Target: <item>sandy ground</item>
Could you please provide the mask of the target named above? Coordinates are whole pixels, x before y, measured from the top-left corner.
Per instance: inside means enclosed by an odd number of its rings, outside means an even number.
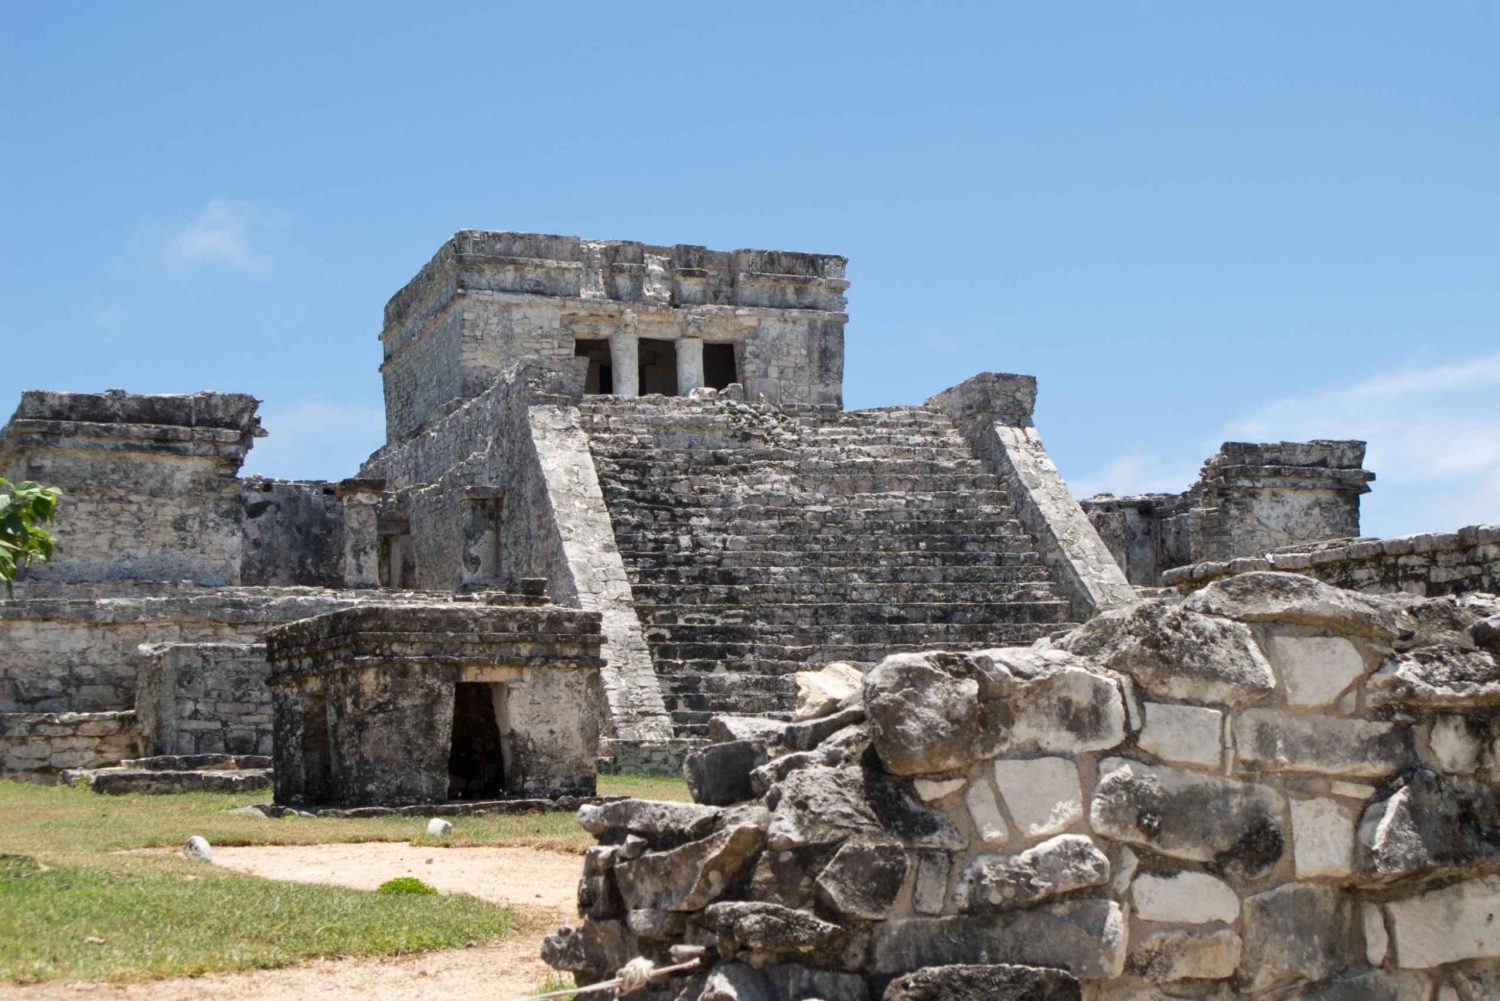
[[[0,984],[0,1001],[76,1001],[88,995],[101,1001],[188,1001],[211,998],[226,1001],[291,1001],[314,997],[322,1001],[421,1001],[426,998],[454,1001],[510,1001],[533,993],[550,971],[537,957],[541,938],[571,916],[583,857],[526,848],[415,848],[403,843],[366,843],[345,845],[214,848],[214,864],[265,877],[372,889],[390,878],[413,875],[444,892],[464,892],[516,908],[515,934],[503,943],[394,958],[321,960],[286,968],[116,985],[63,981],[24,986]]]

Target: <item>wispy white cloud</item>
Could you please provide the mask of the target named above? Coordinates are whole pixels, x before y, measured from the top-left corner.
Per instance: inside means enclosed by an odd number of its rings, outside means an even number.
[[[1487,356],[1429,366],[1407,365],[1382,375],[1268,401],[1224,422],[1214,440],[1267,441],[1354,438],[1369,442],[1365,464],[1379,476],[1363,503],[1362,531],[1384,536],[1453,529],[1467,524],[1500,522],[1500,351]],[[1184,442],[1155,451],[1137,447],[1075,484],[1080,497],[1105,489],[1116,494],[1185,489],[1196,476],[1197,464],[1208,455],[1186,456]]]
[[[140,225],[121,262],[127,270],[157,272],[178,276],[197,271],[212,269],[250,275],[268,272],[275,263],[263,245],[266,234],[287,224],[287,215],[252,202],[214,198],[194,212],[166,220],[151,220]]]
[[[380,407],[356,403],[344,403],[315,399],[305,399],[282,405],[270,405],[261,407],[261,421],[269,436],[257,441],[246,462],[243,474],[292,479],[340,479],[355,475],[360,464],[385,441],[384,412]]]
[[[111,336],[119,332],[125,325],[128,319],[128,313],[123,307],[112,303],[96,307],[89,314],[88,318],[91,325],[105,334]]]

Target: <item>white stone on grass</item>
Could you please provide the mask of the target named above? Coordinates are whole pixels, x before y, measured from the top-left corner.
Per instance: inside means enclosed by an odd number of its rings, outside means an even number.
[[[1064,830],[1081,819],[1083,814],[1082,794],[1077,768],[1072,760],[1057,756],[1033,759],[996,761],[994,767],[996,781],[1012,819],[1026,837],[1044,836]]]
[[[428,836],[439,837],[451,836],[453,830],[452,825],[449,821],[439,818],[433,818],[428,821],[426,828],[426,832]]]
[[[919,778],[914,781],[914,787],[917,794],[924,802],[931,802],[952,794],[965,786],[965,780],[961,778],[942,780],[923,779]]]
[[[1494,918],[1500,911],[1500,876],[1489,876],[1434,890],[1410,899],[1394,901],[1387,905],[1398,965],[1404,968],[1426,969],[1464,960],[1500,957],[1500,921]]]
[[[1378,905],[1371,903],[1364,903],[1362,915],[1367,960],[1371,966],[1382,966],[1389,948],[1389,938],[1386,928],[1383,913]]]
[[[964,798],[976,829],[986,844],[995,845],[1003,844],[1008,840],[1009,832],[1000,810],[994,793],[987,782],[979,780],[971,784]]]
[[[189,837],[182,850],[183,856],[188,859],[207,862],[212,862],[212,850],[208,841],[202,837],[197,835]]]
[[[1356,818],[1353,808],[1332,799],[1291,800],[1295,869],[1298,878],[1333,876],[1339,877],[1351,874]]]
[[[1233,923],[1239,916],[1240,902],[1236,893],[1223,881],[1203,873],[1186,871],[1167,876],[1142,874],[1130,885],[1137,915],[1143,920],[1166,923],[1201,924],[1216,922]]]
[[[1223,748],[1223,713],[1217,710],[1185,705],[1148,702],[1143,705],[1145,722],[1138,739],[1142,749],[1168,762],[1216,768],[1221,764]]]
[[[1367,672],[1365,662],[1352,642],[1342,637],[1316,637],[1273,634],[1261,645],[1285,687],[1289,706],[1306,708],[1323,707],[1336,701],[1340,694]]]

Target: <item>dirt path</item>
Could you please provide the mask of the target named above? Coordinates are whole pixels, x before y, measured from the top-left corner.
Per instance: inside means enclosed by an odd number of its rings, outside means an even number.
[[[268,878],[372,889],[389,879],[413,875],[443,892],[463,892],[517,909],[514,935],[503,943],[394,958],[318,960],[283,969],[239,972],[120,985],[62,981],[20,987],[0,983],[0,1001],[78,1001],[88,995],[95,1001],[300,1001],[304,999],[378,1001],[509,1001],[532,994],[551,972],[537,957],[542,937],[572,916],[583,857],[526,848],[415,848],[403,843],[365,843],[312,846],[214,848],[214,864]]]

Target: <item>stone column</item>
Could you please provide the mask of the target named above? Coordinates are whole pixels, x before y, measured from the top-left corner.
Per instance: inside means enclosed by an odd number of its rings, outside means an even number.
[[[639,339],[635,329],[635,314],[627,310],[621,318],[621,327],[609,337],[613,375],[613,396],[639,397]]]
[[[463,564],[463,584],[496,583],[500,576],[500,517],[505,488],[490,486],[471,486],[463,489],[462,500],[468,505],[470,514],[465,533],[462,556]]]
[[[677,390],[679,395],[686,396],[690,391],[704,386],[703,342],[700,338],[686,337],[678,340],[676,348],[677,376]]]
[[[344,536],[343,569],[344,586],[351,588],[370,588],[379,586],[379,544],[377,531],[377,507],[385,481],[378,479],[346,479],[340,483],[336,493],[343,502],[343,526]]]

